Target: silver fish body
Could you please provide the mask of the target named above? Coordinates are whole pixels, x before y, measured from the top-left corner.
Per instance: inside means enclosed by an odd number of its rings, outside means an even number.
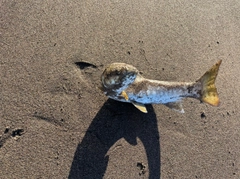
[[[118,101],[127,102],[132,103],[136,107],[143,112],[148,112],[143,104],[163,104],[173,109],[183,113],[184,111],[181,104],[181,99],[190,97],[191,98],[195,98],[208,103],[215,106],[219,105],[219,101],[215,85],[214,84],[221,61],[220,61],[203,75],[200,79],[195,82],[173,82],[153,80],[144,78],[134,66],[123,63],[114,63],[109,65],[104,71],[101,77],[102,84],[101,89],[108,97]]]

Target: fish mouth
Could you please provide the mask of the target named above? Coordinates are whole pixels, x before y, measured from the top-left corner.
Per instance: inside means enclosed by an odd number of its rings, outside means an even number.
[[[105,89],[102,85],[98,85],[97,87],[100,91],[105,92]]]
[[[111,89],[107,88],[103,85],[100,85],[96,87],[107,96],[118,96],[119,95],[117,91],[115,91],[112,87]],[[116,90],[119,89],[118,87]]]

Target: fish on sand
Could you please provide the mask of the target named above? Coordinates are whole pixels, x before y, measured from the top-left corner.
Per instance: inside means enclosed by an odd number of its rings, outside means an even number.
[[[154,80],[148,79],[143,77],[138,70],[134,66],[124,63],[113,63],[107,66],[103,72],[101,76],[101,85],[100,89],[104,92],[105,95],[112,99],[119,101],[131,103],[142,112],[147,113],[147,108],[146,110],[145,104],[163,104],[170,108],[179,112],[184,113],[181,102],[183,98],[194,98],[209,104],[213,106],[217,106],[220,104],[217,89],[215,85],[215,81],[219,70],[220,65],[222,61],[220,60],[200,78],[194,82],[175,82]]]

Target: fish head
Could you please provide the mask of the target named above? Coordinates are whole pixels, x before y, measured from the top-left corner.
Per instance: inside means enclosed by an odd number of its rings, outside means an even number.
[[[131,65],[130,65],[123,63],[113,63],[106,67],[101,76],[102,87],[101,88],[103,92],[110,91],[118,93],[120,93],[125,89],[132,83],[133,83],[139,73],[139,72],[136,68]]]

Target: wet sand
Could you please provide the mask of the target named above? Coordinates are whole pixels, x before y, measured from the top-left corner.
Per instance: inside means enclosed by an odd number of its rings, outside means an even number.
[[[1,102],[0,115],[0,178],[150,178],[170,178],[235,179],[239,178],[240,160],[240,89],[239,71],[240,63],[240,1],[232,0],[191,2],[187,1],[79,1],[25,1],[1,1],[0,6],[0,98]],[[162,105],[147,105],[149,113],[143,114],[131,105],[108,99],[98,88],[101,73],[106,65],[113,62],[123,62],[131,64],[139,69],[146,78],[170,81],[195,81],[219,59],[223,60],[216,83],[221,101],[220,107],[213,107],[193,99],[186,99],[183,103],[185,114],[180,114]]]

